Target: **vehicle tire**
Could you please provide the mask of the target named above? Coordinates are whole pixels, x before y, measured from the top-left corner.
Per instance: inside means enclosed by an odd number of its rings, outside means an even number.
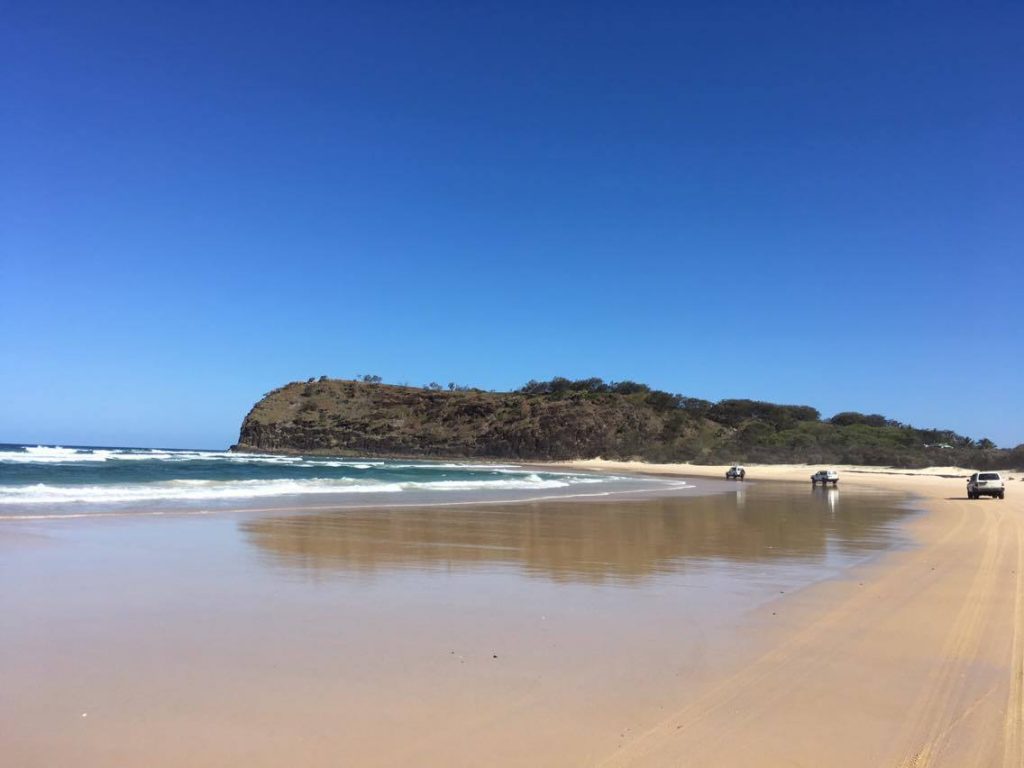
[[[1005,492],[1001,492],[998,496],[999,499],[1003,501],[1004,497]]]

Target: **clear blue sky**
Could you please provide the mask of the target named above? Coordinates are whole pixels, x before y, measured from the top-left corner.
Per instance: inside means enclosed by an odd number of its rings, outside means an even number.
[[[633,379],[705,399],[744,397],[884,414],[920,426],[949,427],[1008,446],[1024,441],[1022,266],[1024,262],[1024,6],[1017,2],[407,3],[50,3],[6,2],[0,27],[0,441],[219,447],[234,442],[243,415],[262,393],[291,379],[372,372],[394,382],[452,381],[496,389],[556,375]]]

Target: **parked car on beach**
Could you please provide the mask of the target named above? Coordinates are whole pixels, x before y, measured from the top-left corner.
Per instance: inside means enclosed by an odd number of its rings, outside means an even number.
[[[816,485],[820,482],[824,487],[830,483],[834,486],[837,486],[839,478],[838,473],[833,470],[820,470],[811,476],[812,486]]]
[[[985,495],[1000,499],[1003,499],[1005,495],[1005,486],[1003,480],[998,472],[979,472],[971,475],[967,482],[967,494],[969,499],[977,499]]]
[[[739,480],[741,481],[745,479],[745,468],[740,465],[734,465],[729,468],[725,474],[726,480]]]

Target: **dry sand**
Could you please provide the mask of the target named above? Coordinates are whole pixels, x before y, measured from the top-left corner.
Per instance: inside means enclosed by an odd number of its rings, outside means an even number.
[[[1024,484],[1021,473],[1008,473],[1006,500],[966,500],[964,478],[970,471],[953,467],[906,470],[839,466],[840,484],[912,491],[927,512],[909,524],[918,546],[886,556],[849,580],[824,582],[783,600],[776,614],[787,617],[785,629],[766,628],[762,651],[709,684],[599,764],[610,766],[1004,766],[1022,766],[1022,667],[1024,636]],[[722,477],[727,468],[598,461],[574,462],[576,468]],[[807,481],[815,466],[747,466],[747,479]]]

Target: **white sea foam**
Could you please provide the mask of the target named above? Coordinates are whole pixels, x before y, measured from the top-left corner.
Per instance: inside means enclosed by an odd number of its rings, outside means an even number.
[[[196,461],[216,461],[247,464],[274,464],[312,466],[319,465],[300,456],[290,456],[266,454],[238,454],[229,452],[188,450],[67,448],[58,446],[35,446],[12,450],[0,450],[0,463],[41,464],[63,464],[84,462],[135,461],[166,461],[173,462]]]
[[[521,471],[520,465],[464,462],[441,462],[426,460],[418,462],[395,463],[391,461],[365,459],[273,454],[242,453],[180,449],[103,448],[73,448],[40,445],[0,451],[0,462],[41,463],[95,461],[191,461],[204,460],[243,463],[295,464],[303,466],[320,466],[364,468],[382,466],[394,469],[456,469],[506,471]]]
[[[16,450],[0,451],[0,462],[31,464],[57,464],[87,462],[104,462],[114,458],[125,458],[126,451],[114,449],[86,449],[68,448],[57,446],[31,446]],[[133,456],[129,458],[167,458],[171,452],[155,452],[144,456]]]
[[[0,505],[91,503],[116,503],[154,501],[190,501],[257,498],[279,496],[318,494],[397,493],[408,491],[453,491],[528,490],[563,488],[579,483],[602,482],[592,478],[543,478],[535,473],[515,478],[468,480],[448,480],[392,482],[359,481],[352,478],[328,479],[322,478],[306,479],[240,480],[217,481],[205,480],[178,480],[144,483],[77,485],[38,484],[22,486],[0,486]]]
[[[304,461],[297,465],[304,467],[322,467],[345,468],[359,469],[363,470],[376,468],[385,466],[385,462],[360,462],[340,461],[314,460],[312,461]],[[387,468],[395,468],[393,465]]]
[[[395,464],[388,464],[389,468],[398,469],[458,469],[482,471],[494,470],[493,471],[513,470],[521,472],[522,468],[517,465],[499,464],[465,463],[450,463],[423,462],[419,463]]]
[[[134,461],[159,461],[174,462],[197,461],[212,461],[242,464],[257,464],[365,469],[384,467],[392,469],[420,469],[517,470],[516,465],[499,464],[447,463],[429,462],[395,464],[381,460],[322,458],[307,456],[168,449],[134,449],[67,448],[58,446],[36,446],[10,450],[0,450],[0,463],[41,464],[60,464],[85,462]]]
[[[81,449],[41,446],[35,446],[13,451],[0,451],[0,462],[19,463],[37,463],[42,464],[65,463],[89,461],[96,462],[106,461],[108,457],[112,455],[112,451],[106,450]]]

